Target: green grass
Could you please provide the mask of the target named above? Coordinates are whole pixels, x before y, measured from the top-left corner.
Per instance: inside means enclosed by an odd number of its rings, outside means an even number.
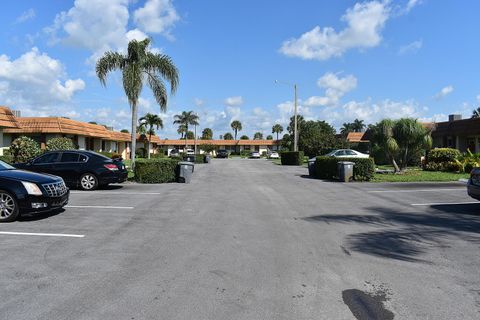
[[[420,169],[416,168],[417,169],[409,169],[405,172],[400,174],[375,174],[371,182],[440,182],[457,181],[460,179],[469,177],[469,174],[461,173],[440,172],[436,171],[424,171]],[[380,168],[383,169],[389,169],[391,168],[385,167]]]

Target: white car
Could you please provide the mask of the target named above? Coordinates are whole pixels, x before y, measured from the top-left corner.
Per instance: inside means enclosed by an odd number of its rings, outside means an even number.
[[[189,155],[195,155],[195,151],[192,149],[187,149],[186,154]]]
[[[369,158],[369,156],[368,154],[364,154],[355,150],[349,149],[339,149],[331,152],[324,156],[327,156],[339,158]]]
[[[273,151],[273,152],[270,153],[269,156],[270,159],[279,159],[280,157],[278,153],[278,152]]]
[[[259,152],[255,151],[253,152],[251,152],[249,157],[253,159],[259,159],[261,157]]]

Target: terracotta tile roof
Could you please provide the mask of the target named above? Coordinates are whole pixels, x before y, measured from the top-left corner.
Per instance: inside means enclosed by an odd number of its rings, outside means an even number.
[[[365,136],[365,132],[349,132],[346,139],[348,143],[349,142],[355,143],[362,142],[369,142],[369,141]]]
[[[137,141],[146,141],[150,139],[150,141],[151,143],[160,144],[162,140],[157,136],[152,134],[151,139],[147,133],[147,135],[143,135],[137,134]],[[130,142],[130,139],[129,140]]]
[[[225,146],[246,145],[272,146],[277,144],[276,140],[201,140],[197,140],[197,145],[201,145],[208,144],[219,146]],[[158,144],[166,146],[172,145],[173,146],[185,146],[185,140],[181,139],[171,139],[173,140],[165,139],[161,139]],[[195,141],[192,139],[188,139],[187,142],[188,145],[194,145]]]
[[[131,137],[130,133],[126,133],[114,131],[110,131],[110,139],[111,141],[124,142],[131,142]]]
[[[0,106],[0,127],[9,128],[18,128],[19,126],[14,115],[8,107]]]

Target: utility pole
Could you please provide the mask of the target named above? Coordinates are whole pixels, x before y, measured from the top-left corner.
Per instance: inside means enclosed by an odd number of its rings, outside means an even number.
[[[196,128],[197,130],[197,126],[195,123],[194,128],[194,151],[196,155],[197,153],[197,132]]]
[[[294,84],[294,151],[298,151],[298,139],[297,122],[297,86],[298,85]]]

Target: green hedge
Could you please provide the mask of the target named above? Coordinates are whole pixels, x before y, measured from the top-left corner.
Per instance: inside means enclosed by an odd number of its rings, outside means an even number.
[[[284,165],[303,165],[304,155],[303,151],[284,151],[286,152],[281,152],[281,164]]]
[[[354,179],[358,181],[368,181],[372,179],[374,175],[375,171],[375,164],[372,158],[365,159],[359,158],[340,158],[320,156],[316,158],[316,163],[315,172],[317,177],[323,179],[338,179],[338,174],[337,163],[341,161],[347,161],[355,163],[354,168]]]
[[[451,148],[436,148],[429,151],[426,159],[425,170],[432,171],[458,172],[463,172],[464,169],[462,163],[458,159],[460,158],[461,154],[459,150]]]
[[[164,159],[139,159],[135,161],[135,166],[134,171],[135,181],[142,183],[161,183],[176,182],[176,172],[178,161],[177,159],[170,159],[166,158]]]
[[[196,154],[195,157],[195,163],[200,164],[206,163],[206,155],[204,154]]]

